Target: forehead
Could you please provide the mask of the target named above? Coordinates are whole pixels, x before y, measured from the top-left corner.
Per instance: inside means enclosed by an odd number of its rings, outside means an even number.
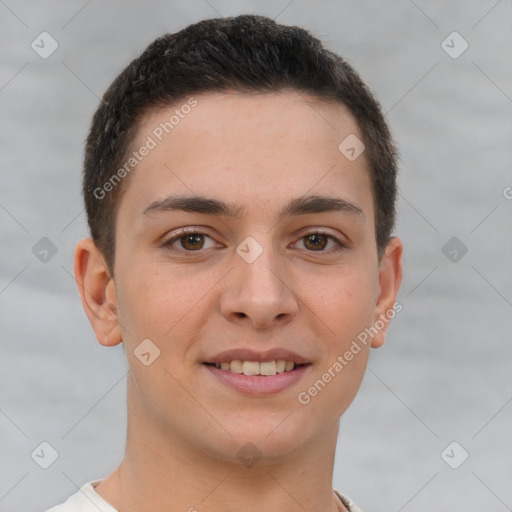
[[[324,102],[307,94],[289,89],[278,92],[266,93],[225,92],[205,93],[185,98],[169,107],[150,110],[144,117],[137,132],[135,143],[143,142],[145,137],[152,134],[157,142],[170,143],[168,135],[173,134],[175,139],[187,138],[189,143],[207,144],[227,148],[230,142],[245,141],[245,148],[255,146],[263,137],[268,147],[271,138],[278,145],[294,140],[307,145],[319,142],[339,144],[339,138],[354,133],[361,139],[359,126],[351,113],[346,106],[338,102]]]
[[[176,193],[191,195],[211,196],[230,201],[234,198],[239,202],[251,201],[260,208],[282,207],[282,195],[302,196],[308,193],[333,193],[340,197],[364,203],[371,199],[371,188],[364,154],[352,162],[340,152],[338,145],[349,136],[362,137],[357,122],[345,106],[338,103],[327,103],[295,91],[263,94],[229,93],[199,94],[168,107],[149,112],[141,122],[132,146],[135,151],[147,144],[153,147],[137,164],[122,202],[130,202],[136,211],[142,212],[150,203]]]

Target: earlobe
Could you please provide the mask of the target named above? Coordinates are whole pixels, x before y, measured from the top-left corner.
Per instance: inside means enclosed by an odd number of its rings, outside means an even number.
[[[379,266],[379,287],[380,291],[378,297],[374,315],[374,327],[377,332],[373,338],[371,344],[372,348],[379,348],[384,344],[387,330],[389,323],[396,314],[401,308],[396,306],[396,300],[402,280],[402,267],[403,245],[402,241],[397,237],[392,237],[387,246]]]
[[[122,334],[118,320],[117,299],[115,285],[105,260],[101,252],[90,238],[84,238],[76,244],[74,259],[74,268],[75,278],[79,291],[83,307],[99,342],[105,346],[113,346],[122,342]]]

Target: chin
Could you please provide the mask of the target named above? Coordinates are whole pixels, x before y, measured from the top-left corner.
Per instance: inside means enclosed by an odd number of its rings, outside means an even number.
[[[310,432],[306,423],[301,417],[299,421],[297,413],[284,411],[279,414],[273,413],[264,418],[261,413],[257,414],[247,414],[244,418],[238,417],[236,423],[232,421],[226,424],[230,424],[229,431],[232,437],[226,435],[216,439],[213,446],[209,442],[212,455],[223,460],[245,464],[245,458],[257,460],[262,464],[276,464],[307,446],[315,437],[314,433]]]

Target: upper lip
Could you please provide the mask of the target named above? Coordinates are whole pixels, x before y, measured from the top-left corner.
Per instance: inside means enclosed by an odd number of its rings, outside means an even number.
[[[298,364],[305,364],[310,363],[310,361],[296,353],[282,348],[274,348],[263,351],[259,351],[247,348],[241,348],[237,349],[232,349],[221,352],[205,361],[209,363],[220,363],[234,360],[251,361],[263,362],[268,361],[279,360],[292,361]]]

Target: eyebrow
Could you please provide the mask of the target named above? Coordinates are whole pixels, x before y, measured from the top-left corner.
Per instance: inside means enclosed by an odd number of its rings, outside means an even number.
[[[242,217],[245,210],[243,206],[239,203],[229,203],[221,200],[199,196],[170,196],[165,199],[153,202],[143,211],[143,215],[148,215],[157,212],[174,211],[178,210],[202,214],[219,215],[225,216],[236,219]],[[317,195],[307,195],[293,199],[278,212],[278,219],[281,220],[285,217],[312,214],[317,213],[340,212],[358,215],[364,220],[365,216],[363,210],[355,204],[341,198]]]

